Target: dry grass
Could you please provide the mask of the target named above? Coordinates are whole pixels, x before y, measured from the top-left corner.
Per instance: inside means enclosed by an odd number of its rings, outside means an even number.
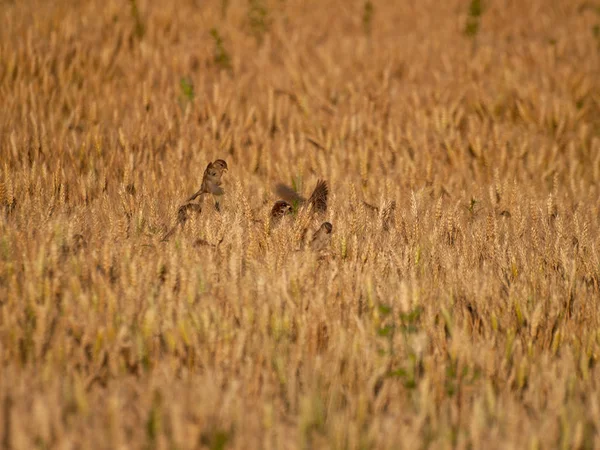
[[[463,1],[369,2],[294,0],[127,2],[113,0],[80,2],[3,1],[0,14],[0,446],[5,449],[103,448],[236,449],[600,448],[600,316],[600,6],[581,0],[484,1],[480,18]],[[334,227],[327,256],[301,249],[299,241],[306,216],[269,230],[268,218],[276,182],[294,183],[305,196],[320,177],[328,180],[331,193],[326,218]],[[227,159],[221,214],[208,207],[163,244],[160,237],[175,223],[179,204],[198,189],[207,161]]]

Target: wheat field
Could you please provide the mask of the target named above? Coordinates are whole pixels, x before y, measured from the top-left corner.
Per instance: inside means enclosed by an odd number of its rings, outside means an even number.
[[[3,0],[0,11],[0,449],[600,449],[600,4],[582,0],[382,1],[307,0],[131,1]],[[322,253],[309,250],[302,235],[316,230],[320,222],[298,213],[271,227],[269,217],[276,183],[284,182],[307,196],[319,178],[327,180],[330,191],[325,219],[334,225],[330,243]],[[177,209],[200,185],[206,164],[219,158],[227,161],[219,212],[208,202],[166,241],[161,238],[177,221]]]

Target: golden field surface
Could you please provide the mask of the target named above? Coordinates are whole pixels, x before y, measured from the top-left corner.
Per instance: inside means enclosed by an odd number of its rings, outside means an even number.
[[[600,445],[600,4],[581,0],[394,1],[294,0],[66,1],[3,0],[0,9],[0,449],[593,449]],[[329,205],[323,219],[298,212],[272,227],[269,217],[276,182],[287,183],[306,196],[321,177],[329,182]],[[166,241],[161,238],[177,221],[178,207],[199,188],[207,163],[219,158],[227,161],[219,212],[206,197],[201,214],[195,214]],[[319,253],[305,243],[324,219],[334,224],[329,245]]]

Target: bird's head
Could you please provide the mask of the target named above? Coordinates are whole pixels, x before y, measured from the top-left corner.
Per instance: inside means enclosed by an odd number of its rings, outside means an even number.
[[[213,167],[214,167],[221,172],[228,171],[228,167],[226,161],[225,161],[221,159],[217,159],[217,160],[213,162]]]
[[[292,206],[288,203],[282,200],[277,200],[279,201],[276,201],[272,208],[271,213],[271,217],[275,218],[279,218],[292,213]]]
[[[327,234],[331,234],[332,232],[332,224],[328,222],[324,222],[321,226],[321,230],[322,228]]]

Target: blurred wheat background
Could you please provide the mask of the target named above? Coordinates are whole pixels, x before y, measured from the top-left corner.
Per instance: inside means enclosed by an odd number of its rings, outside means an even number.
[[[498,449],[600,449],[600,314],[600,3],[580,0],[482,1],[284,0],[74,1],[2,1],[0,5],[0,447],[4,449],[255,449]],[[273,184],[284,181],[306,195],[320,177],[328,180],[331,191],[326,219],[333,224],[332,241],[324,256],[304,249],[293,224],[272,229],[266,220],[274,200]],[[207,207],[166,243],[160,238],[175,223],[179,204],[199,188],[205,165],[218,157],[228,162],[220,213]],[[389,228],[379,211],[396,201]]]

